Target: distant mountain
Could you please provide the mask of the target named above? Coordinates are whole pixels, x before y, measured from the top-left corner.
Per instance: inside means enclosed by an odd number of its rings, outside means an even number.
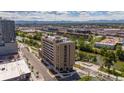
[[[89,20],[91,21],[87,21],[85,22],[92,23],[124,23],[124,20]]]
[[[27,24],[58,24],[71,23],[124,23],[124,20],[92,20],[88,21],[16,21],[16,24],[24,24],[22,25]]]
[[[64,23],[81,23],[78,21],[16,21],[16,24],[51,24]]]

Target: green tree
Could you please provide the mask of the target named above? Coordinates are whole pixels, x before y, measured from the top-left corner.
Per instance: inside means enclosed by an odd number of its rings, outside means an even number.
[[[122,50],[122,46],[117,46],[116,49],[116,55],[118,56],[119,60],[120,60],[124,61],[124,51]]]
[[[32,39],[33,39],[32,35],[28,35],[27,38]]]
[[[100,49],[100,53],[102,56],[106,56],[107,51],[107,47],[103,47]]]
[[[79,47],[81,50],[81,46],[82,48],[85,44],[83,36],[82,38],[81,36],[78,40]]]
[[[93,58],[93,62],[97,62],[97,59],[95,55]]]
[[[113,63],[117,62],[118,57],[115,55],[117,54],[112,51],[107,51],[105,55],[104,60],[105,61],[104,66],[107,67],[107,68],[110,72],[110,68],[115,64]]]

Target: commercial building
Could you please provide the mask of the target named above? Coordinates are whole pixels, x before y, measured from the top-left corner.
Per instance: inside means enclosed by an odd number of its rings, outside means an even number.
[[[117,33],[117,36],[124,38],[124,31],[121,31]]]
[[[29,80],[31,73],[31,72],[28,67],[24,59],[20,59],[22,60],[19,60],[15,62],[11,62],[7,63],[7,62],[0,64],[0,81],[20,81]]]
[[[64,37],[56,36],[47,36],[47,35],[43,37],[42,40],[42,59],[44,62],[48,62],[55,66],[55,68],[59,70],[60,72],[67,71],[72,71],[74,63],[75,63],[75,44],[71,41]]]
[[[16,39],[15,26],[15,22],[10,20],[0,19],[0,55],[5,55],[17,53],[17,48]]]
[[[106,39],[105,39],[100,42],[96,42],[95,45],[97,47],[106,47],[111,49],[115,49],[116,44],[119,42],[119,39],[115,38],[108,38]]]

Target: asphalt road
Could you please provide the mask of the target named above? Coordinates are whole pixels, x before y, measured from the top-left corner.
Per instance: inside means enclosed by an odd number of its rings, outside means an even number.
[[[44,65],[44,64],[40,62],[41,61],[37,59],[33,54],[28,51],[26,47],[22,47],[24,48],[21,48],[21,50],[25,58],[26,57],[28,59],[29,63],[33,65],[34,69],[36,69],[43,77],[45,81],[55,81],[56,79],[50,76],[47,71],[48,70]]]

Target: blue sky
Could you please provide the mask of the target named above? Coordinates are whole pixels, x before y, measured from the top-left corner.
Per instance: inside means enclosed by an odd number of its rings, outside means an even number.
[[[7,18],[5,19],[19,20],[32,21],[36,20],[34,21],[82,21],[97,20],[124,20],[124,12],[120,11],[5,11],[7,12],[1,11],[0,13],[0,17]]]

